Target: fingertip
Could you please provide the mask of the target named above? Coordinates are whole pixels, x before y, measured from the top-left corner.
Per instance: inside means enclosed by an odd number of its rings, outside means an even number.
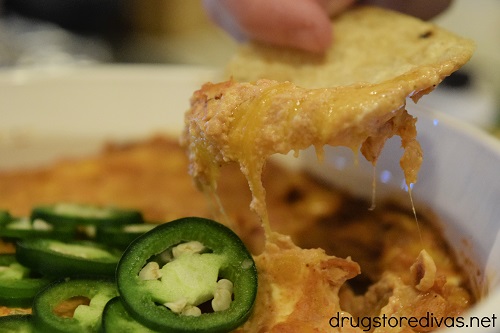
[[[331,46],[333,37],[332,26],[329,19],[326,15],[323,18],[316,20],[315,24],[310,27],[306,29],[301,29],[297,30],[296,34],[292,38],[288,40],[288,45],[295,48],[314,53],[323,53]]]

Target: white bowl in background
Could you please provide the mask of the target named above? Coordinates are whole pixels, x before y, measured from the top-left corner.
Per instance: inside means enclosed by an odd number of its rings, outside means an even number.
[[[73,156],[98,150],[104,140],[122,140],[146,137],[156,132],[179,132],[183,125],[183,113],[188,108],[190,95],[205,82],[219,79],[218,71],[211,68],[154,66],[104,66],[100,67],[67,68],[46,70],[27,70],[19,69],[0,72],[0,169],[46,164],[58,156]],[[445,236],[475,283],[487,293],[483,300],[470,311],[469,315],[484,317],[500,316],[500,176],[500,142],[476,128],[438,112],[423,109],[410,102],[408,107],[410,113],[418,117],[418,138],[424,150],[424,161],[418,182],[412,190],[414,203],[431,207],[443,221]],[[303,152],[298,161],[308,168],[356,194],[371,197],[373,168],[360,156],[356,167],[352,152],[339,148],[326,148],[325,163],[318,163],[312,151]],[[376,169],[377,187],[377,200],[396,195],[409,203],[399,163],[401,151],[397,137],[387,143]],[[458,332],[500,332],[500,321],[493,327],[481,329],[476,327],[462,328]]]

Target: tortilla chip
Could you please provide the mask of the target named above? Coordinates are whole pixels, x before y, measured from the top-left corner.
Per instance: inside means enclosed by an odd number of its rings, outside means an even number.
[[[291,81],[299,86],[307,88],[332,87],[364,82],[369,83],[379,83],[416,70],[424,80],[427,72],[439,72],[439,78],[432,84],[438,84],[441,79],[449,75],[467,62],[473,54],[474,44],[471,40],[460,37],[433,24],[396,12],[375,7],[360,6],[346,12],[334,20],[332,27],[334,34],[334,41],[331,48],[322,56],[291,49],[255,43],[250,43],[242,46],[227,66],[227,75],[237,81],[253,81],[263,78],[281,81]]]

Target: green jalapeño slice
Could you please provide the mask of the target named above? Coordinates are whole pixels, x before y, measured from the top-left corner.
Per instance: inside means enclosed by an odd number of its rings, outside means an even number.
[[[0,306],[17,307],[30,307],[36,294],[51,281],[49,279],[33,276],[32,275],[29,269],[21,265],[16,259],[15,254],[0,254]]]
[[[228,228],[217,222],[203,218],[189,217],[163,224],[137,238],[125,251],[118,265],[116,278],[119,292],[124,306],[135,319],[153,330],[169,332],[228,332],[236,328],[248,319],[254,304],[257,291],[257,271],[253,258],[237,235]]]
[[[68,332],[77,333],[96,333],[101,331],[101,325],[102,313],[105,306],[109,300],[117,296],[116,284],[113,281],[104,279],[63,279],[53,283],[38,293],[34,300],[33,307],[33,315],[32,320],[37,332],[64,333]],[[72,315],[67,315],[68,308],[66,308],[66,312],[60,313],[60,309],[65,309],[64,304],[78,299],[86,300],[74,308]]]
[[[31,220],[40,219],[52,224],[57,227],[62,227],[82,225],[93,226],[97,227],[104,225],[119,225],[137,223],[143,223],[144,219],[140,211],[113,207],[76,203],[56,203],[56,204],[34,207],[31,213]]]
[[[64,277],[73,276],[114,276],[116,268],[121,256],[121,251],[106,246],[92,241],[82,241],[64,242],[55,240],[39,238],[41,239],[28,239],[16,242],[16,257],[19,262],[27,267],[44,275],[49,276]]]

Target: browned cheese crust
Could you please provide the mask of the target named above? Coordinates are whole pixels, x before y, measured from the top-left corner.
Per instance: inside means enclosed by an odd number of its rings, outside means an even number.
[[[370,202],[353,198],[324,184],[304,173],[285,169],[269,161],[263,175],[264,186],[273,195],[267,198],[273,230],[292,237],[278,236],[275,243],[266,243],[267,249],[263,251],[264,237],[260,222],[247,208],[251,196],[245,179],[235,165],[228,165],[221,171],[225,174],[219,181],[218,194],[235,229],[252,251],[259,269],[259,289],[253,317],[241,329],[253,332],[266,331],[294,331],[293,327],[301,327],[301,332],[327,327],[329,318],[340,308],[346,315],[359,316],[369,314],[389,313],[391,304],[401,304],[408,313],[421,313],[426,310],[437,311],[439,302],[440,313],[456,315],[468,308],[474,300],[467,283],[467,279],[458,267],[436,224],[435,218],[419,216],[420,234],[411,212],[390,204],[379,204],[375,211],[368,210]],[[15,215],[25,216],[36,204],[68,201],[107,204],[141,209],[148,221],[162,223],[176,218],[190,215],[214,217],[205,197],[195,187],[187,172],[188,160],[175,138],[155,137],[148,140],[127,144],[110,144],[101,153],[78,159],[63,159],[45,167],[0,172],[0,208],[7,209]],[[436,266],[435,281],[431,289],[424,293],[414,289],[414,277],[410,270],[421,250],[420,235]],[[1,314],[24,313],[31,309],[9,309],[0,307]],[[310,326],[309,315],[317,319],[317,325]],[[5,250],[12,251],[10,244]]]

